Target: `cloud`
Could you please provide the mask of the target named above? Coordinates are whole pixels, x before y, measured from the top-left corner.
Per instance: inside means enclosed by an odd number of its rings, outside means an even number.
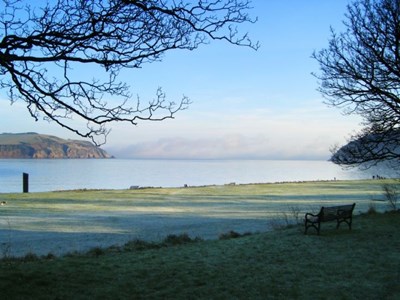
[[[239,111],[234,111],[229,106],[223,114],[211,111],[197,111],[170,122],[141,125],[137,132],[127,133],[127,130],[118,130],[119,133],[125,133],[118,140],[122,142],[113,142],[103,147],[112,155],[122,158],[138,158],[187,159],[320,159],[325,160],[330,157],[330,149],[332,145],[345,143],[345,137],[355,128],[358,121],[340,116],[338,111],[327,108],[321,105],[316,105],[312,102],[309,106],[284,110],[256,109],[251,109]]]
[[[154,141],[138,143],[125,147],[111,147],[107,150],[116,157],[149,159],[149,158],[172,159],[326,159],[328,150],[317,147],[308,147],[292,144],[288,141],[284,144],[273,140],[264,135],[246,136],[239,134],[231,134],[215,138],[208,138],[194,139],[178,137],[161,139]]]

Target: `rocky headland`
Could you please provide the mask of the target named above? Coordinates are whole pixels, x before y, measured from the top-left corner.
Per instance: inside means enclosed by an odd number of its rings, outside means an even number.
[[[94,158],[113,158],[107,152],[96,146],[92,143],[87,141],[73,140],[67,140],[53,136],[30,132],[28,133],[4,133],[0,134],[0,158],[48,159],[83,158],[81,159]]]

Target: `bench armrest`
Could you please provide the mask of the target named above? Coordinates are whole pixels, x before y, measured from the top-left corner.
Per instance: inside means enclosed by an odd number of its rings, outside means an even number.
[[[309,217],[314,218],[318,218],[319,216],[319,214],[306,213],[305,215],[305,219],[308,219]]]

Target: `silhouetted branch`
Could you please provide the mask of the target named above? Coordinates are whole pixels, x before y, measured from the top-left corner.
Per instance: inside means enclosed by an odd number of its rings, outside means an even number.
[[[373,1],[369,0],[358,0],[348,6],[348,12],[344,24],[347,30],[339,34],[332,29],[331,39],[327,48],[313,54],[320,66],[320,74],[314,74],[320,82],[319,90],[325,97],[328,104],[342,109],[346,114],[357,114],[363,117],[364,130],[350,139],[349,144],[333,155],[332,161],[338,164],[348,166],[363,164],[367,165],[387,161],[398,164],[400,159],[400,153],[398,149],[400,145],[400,50],[400,2],[396,0]]]
[[[154,100],[143,106],[132,98],[127,84],[118,80],[118,76],[121,70],[127,68],[137,69],[145,64],[161,60],[164,53],[175,49],[192,50],[212,40],[223,40],[233,44],[257,49],[259,44],[253,44],[246,34],[239,35],[236,25],[246,22],[253,22],[246,12],[250,9],[250,1],[224,0],[207,1],[111,0],[106,1],[98,0],[53,0],[43,7],[21,0],[3,0],[4,7],[0,14],[0,87],[7,90],[11,101],[26,101],[29,112],[37,120],[43,117],[84,137],[94,138],[99,135],[106,137],[108,131],[105,126],[111,122],[127,122],[135,125],[140,121],[159,121],[174,117],[178,111],[186,109],[191,101],[184,96],[178,103],[168,102],[163,92],[159,89]],[[73,121],[87,122],[87,130],[79,129]],[[94,78],[87,78],[90,73],[95,74]]]

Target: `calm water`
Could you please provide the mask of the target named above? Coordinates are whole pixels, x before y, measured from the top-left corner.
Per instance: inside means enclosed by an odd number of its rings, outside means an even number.
[[[369,178],[373,175],[390,176],[376,170],[365,172],[355,170],[343,170],[339,167],[329,162],[323,161],[285,161],[263,160],[144,160],[122,159],[98,160],[38,160],[0,159],[0,193],[22,192],[22,172],[29,173],[29,191],[33,192],[46,191],[80,189],[125,189],[131,186],[180,187],[186,184],[192,186],[235,183],[261,183],[290,181],[348,179],[358,179]]]

